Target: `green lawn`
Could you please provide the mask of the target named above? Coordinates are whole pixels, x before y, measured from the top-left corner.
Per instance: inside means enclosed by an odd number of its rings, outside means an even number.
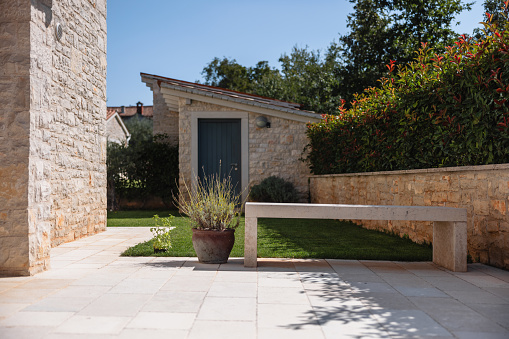
[[[367,230],[350,222],[331,220],[297,219],[258,219],[258,257],[353,259],[411,261],[432,261],[432,247],[425,245],[420,245],[406,239],[376,231]],[[123,211],[119,212],[108,212],[108,227],[128,226],[132,227],[141,226],[153,226],[154,222],[152,218],[154,214],[164,217],[172,213],[175,217],[171,226],[177,227],[172,231],[172,249],[165,253],[154,254],[151,241],[141,243],[127,250],[123,255],[130,256],[196,256],[192,246],[191,238],[192,234],[190,220],[186,217],[182,217],[175,211]],[[236,240],[231,257],[243,257],[244,253],[244,218],[235,233]]]

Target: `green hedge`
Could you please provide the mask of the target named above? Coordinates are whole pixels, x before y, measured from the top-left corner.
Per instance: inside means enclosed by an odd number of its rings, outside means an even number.
[[[120,145],[112,143],[108,144],[107,165],[108,183],[109,189],[114,188],[114,200],[125,198],[132,200],[139,200],[143,201],[151,197],[161,197],[168,207],[172,206],[173,196],[178,194],[177,184],[179,173],[178,146],[173,146],[166,142],[168,136],[164,135],[157,135],[152,138],[136,142],[132,142],[128,145]]]
[[[312,173],[317,174],[346,173],[502,163],[509,162],[509,41],[508,20],[500,20],[504,27],[485,23],[485,37],[478,39],[461,36],[444,54],[438,55],[424,44],[417,54],[415,61],[399,68],[393,60],[388,66],[388,77],[380,80],[380,87],[367,89],[353,101],[351,110],[340,106],[338,115],[325,115],[322,122],[308,125],[307,135],[310,141],[308,159]]]

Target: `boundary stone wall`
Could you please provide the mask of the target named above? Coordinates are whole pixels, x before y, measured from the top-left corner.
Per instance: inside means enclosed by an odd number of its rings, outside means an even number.
[[[442,206],[466,208],[468,213],[468,252],[474,261],[509,269],[509,163],[499,165],[491,165],[415,170],[311,176],[310,181],[310,195],[312,203],[418,206]],[[367,228],[393,232],[401,236],[407,235],[415,242],[432,242],[432,222],[384,221],[355,221]]]

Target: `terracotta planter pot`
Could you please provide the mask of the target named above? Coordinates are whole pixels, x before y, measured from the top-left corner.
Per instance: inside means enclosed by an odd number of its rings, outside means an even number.
[[[226,263],[234,244],[235,238],[234,233],[235,229],[230,229],[223,231],[203,230],[193,229],[192,242],[199,261],[203,263],[218,264]]]

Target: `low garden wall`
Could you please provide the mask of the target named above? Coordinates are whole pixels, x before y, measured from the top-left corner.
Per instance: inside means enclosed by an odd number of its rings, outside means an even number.
[[[508,215],[509,193],[509,163],[508,164],[490,165],[382,172],[326,175],[310,176],[310,197],[312,203],[419,206],[442,206],[466,208],[468,212],[468,252],[474,261],[509,269],[509,220]],[[393,232],[401,236],[406,236],[419,243],[432,242],[432,222],[392,221],[362,221],[362,227]]]

